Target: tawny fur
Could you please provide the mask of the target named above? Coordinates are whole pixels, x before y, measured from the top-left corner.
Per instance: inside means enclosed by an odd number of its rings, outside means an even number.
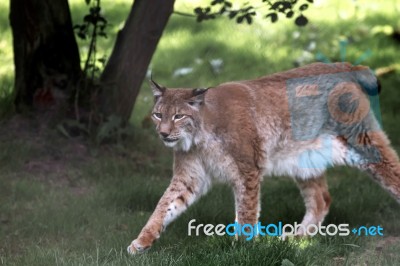
[[[236,220],[240,223],[257,224],[260,210],[260,184],[264,175],[285,175],[293,177],[297,181],[307,209],[301,225],[317,224],[323,220],[328,212],[331,201],[324,175],[326,168],[336,165],[349,165],[366,171],[396,199],[400,202],[400,164],[397,156],[379,125],[370,107],[369,95],[372,88],[377,88],[377,80],[368,68],[345,63],[327,64],[317,63],[253,80],[226,83],[207,90],[197,89],[167,89],[155,83],[151,83],[155,98],[152,118],[164,144],[174,149],[174,173],[170,185],[160,200],[154,212],[137,238],[128,248],[129,253],[140,253],[150,247],[168,225],[202,195],[206,193],[214,181],[228,182],[232,187],[235,197]]]

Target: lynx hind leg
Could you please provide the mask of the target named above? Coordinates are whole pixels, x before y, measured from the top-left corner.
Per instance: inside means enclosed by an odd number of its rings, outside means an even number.
[[[331,202],[331,198],[329,193],[327,184],[324,175],[318,177],[305,180],[300,179],[296,179],[296,182],[300,190],[300,192],[304,200],[306,211],[305,215],[301,223],[302,226],[299,226],[297,233],[297,235],[307,235],[306,229],[311,223],[316,225],[321,222],[322,223],[325,217],[328,213]]]
[[[392,148],[389,141],[384,133],[382,131],[378,132],[368,133],[359,138],[359,142],[364,145],[367,145],[367,147],[371,147],[378,152],[377,156],[371,159],[371,156],[364,156],[367,163],[358,165],[358,167],[362,169],[367,171],[377,183],[378,183],[396,199],[400,204],[400,164],[399,159],[396,153]]]

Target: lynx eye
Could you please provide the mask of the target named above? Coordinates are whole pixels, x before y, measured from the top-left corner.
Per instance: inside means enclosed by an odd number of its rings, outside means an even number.
[[[173,120],[176,121],[177,121],[182,119],[186,116],[182,114],[177,114],[173,116]]]
[[[153,117],[157,119],[157,120],[161,120],[162,118],[162,114],[160,113],[153,113]]]

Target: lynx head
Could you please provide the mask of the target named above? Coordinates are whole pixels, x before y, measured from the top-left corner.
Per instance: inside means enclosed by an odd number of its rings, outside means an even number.
[[[152,80],[150,80],[150,84],[153,91],[155,105],[152,112],[152,119],[156,125],[156,129],[161,139],[166,146],[187,151],[191,148],[196,134],[200,126],[200,112],[203,106],[207,89],[168,89],[158,84]]]

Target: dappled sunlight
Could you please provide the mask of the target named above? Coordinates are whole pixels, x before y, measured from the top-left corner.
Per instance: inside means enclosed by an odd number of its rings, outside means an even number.
[[[304,237],[305,238],[302,238],[298,240],[296,240],[296,241],[298,245],[299,249],[303,249],[311,247],[316,244],[318,244],[318,242],[313,240],[312,238],[308,238]]]
[[[2,1],[0,4],[0,14],[2,14],[0,17],[0,67],[0,98],[7,94],[11,93],[12,89],[12,86],[10,86],[10,81],[14,79],[14,67],[13,56],[12,37],[12,33],[9,24],[8,16],[9,12],[9,1]]]
[[[9,32],[6,34],[1,35],[6,38],[4,39],[0,40],[0,66],[1,64],[0,71],[0,78],[2,78],[6,76],[9,77],[13,78],[14,74],[13,53],[12,46],[10,45],[11,39],[6,37],[10,37],[11,36],[7,36]]]
[[[152,62],[153,69],[162,68],[164,73],[169,70],[170,80],[176,68],[189,67],[191,57],[193,62],[196,58],[205,59],[213,57],[221,58],[224,62],[224,69],[219,76],[211,78],[215,80],[227,80],[235,76],[239,79],[256,75],[260,75],[290,68],[298,64],[304,64],[315,61],[315,54],[322,51],[333,61],[338,61],[339,43],[340,38],[352,38],[352,44],[348,50],[347,60],[351,61],[365,51],[362,42],[366,37],[371,38],[368,24],[353,23],[364,19],[368,19],[378,14],[383,14],[394,19],[395,13],[392,8],[386,9],[385,6],[396,5],[392,3],[387,3],[378,10],[375,5],[361,3],[345,2],[338,3],[333,1],[323,2],[319,1],[305,13],[310,19],[310,25],[303,28],[296,27],[291,20],[284,20],[274,24],[260,17],[256,18],[253,25],[238,25],[226,18],[222,18],[198,24],[194,22],[190,23],[190,18],[183,18],[178,15],[174,14],[171,19]],[[347,19],[338,21],[338,17],[334,12],[327,14],[321,11],[335,8],[348,12]],[[194,7],[198,6],[202,2],[179,4],[175,8],[180,11],[191,12]],[[246,72],[236,71],[236,75],[231,75],[229,71],[235,69],[232,65],[236,61],[245,66]],[[209,74],[196,72],[188,74],[188,77],[196,75],[196,80],[202,81],[203,74],[205,80],[210,80]],[[210,48],[204,53],[205,42]],[[368,18],[360,15],[368,12]],[[246,65],[246,56],[250,65]],[[181,81],[187,81],[182,76]],[[164,62],[169,62],[166,67]]]

